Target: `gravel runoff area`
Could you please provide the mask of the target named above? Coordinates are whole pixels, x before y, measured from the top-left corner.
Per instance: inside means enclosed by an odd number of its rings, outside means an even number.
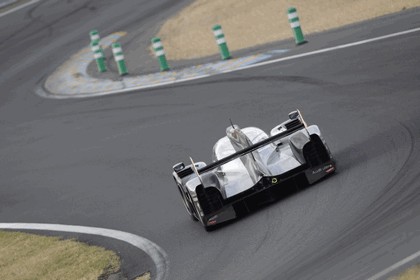
[[[285,0],[263,0],[259,1],[249,0],[196,0],[164,23],[157,35],[162,39],[168,58],[172,60],[194,59],[219,53],[211,28],[216,24],[221,24],[230,50],[238,50],[274,42],[292,37],[292,33],[287,16],[287,9],[292,6],[296,7],[302,28],[304,33],[315,33],[388,14],[415,7],[420,6],[420,0],[327,0],[303,0],[299,1]]]

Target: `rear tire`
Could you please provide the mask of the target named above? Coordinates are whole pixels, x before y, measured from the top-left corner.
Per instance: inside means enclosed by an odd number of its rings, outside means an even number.
[[[197,213],[195,206],[189,201],[193,201],[192,200],[189,194],[187,194],[188,198],[187,201],[189,204],[191,211],[191,219],[194,221],[199,221],[197,217],[198,217],[198,211]]]
[[[194,214],[196,213],[194,206],[192,204],[189,199],[190,199],[189,195],[184,193],[181,186],[178,185],[178,189],[182,198],[183,203],[186,210],[188,214],[191,218],[194,221],[198,221],[198,220]],[[188,195],[188,199],[187,197]]]

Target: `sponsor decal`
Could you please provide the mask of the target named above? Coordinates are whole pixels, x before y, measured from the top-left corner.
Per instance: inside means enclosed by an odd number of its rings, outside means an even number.
[[[214,216],[208,220],[207,225],[213,225],[217,223],[217,219],[216,221],[217,216],[218,215]]]
[[[318,173],[322,171],[322,168],[318,168],[318,169],[312,171],[312,173],[313,175]]]
[[[312,172],[313,176],[315,174],[321,173],[319,172],[326,171],[324,172],[329,173],[335,170],[335,167],[331,165],[333,164],[329,164],[325,166],[324,167],[313,170]]]

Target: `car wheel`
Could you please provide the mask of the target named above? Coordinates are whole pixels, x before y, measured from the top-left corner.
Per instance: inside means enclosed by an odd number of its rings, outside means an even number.
[[[197,221],[199,220],[198,217],[198,212],[192,202],[192,200],[189,194],[187,194],[187,202],[191,210],[191,217],[193,221]]]
[[[194,207],[191,203],[189,199],[187,197],[188,194],[185,194],[181,187],[179,186],[178,185],[178,189],[182,198],[182,200],[187,212],[191,218],[192,220],[197,221],[199,221],[198,220],[195,215],[196,212]]]

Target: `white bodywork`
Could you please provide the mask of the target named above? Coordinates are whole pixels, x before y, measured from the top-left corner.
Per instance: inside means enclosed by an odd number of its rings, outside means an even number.
[[[282,145],[276,146],[279,142],[267,145],[255,151],[259,154],[263,165],[269,173],[264,175],[279,175],[301,165],[293,155],[292,151],[288,143],[288,138],[293,137],[293,134],[282,139]],[[226,199],[244,191],[256,185],[240,158],[238,158],[219,167],[216,171],[216,173],[221,183]],[[228,137],[222,137],[215,145],[213,149],[213,162],[226,157],[236,152]],[[254,144],[268,138],[268,135],[260,129],[255,127],[248,127],[241,130],[250,140]],[[319,135],[319,129],[315,124],[307,128],[310,133],[315,133]],[[282,132],[282,128],[278,126],[271,131],[271,136],[276,134]],[[301,131],[296,133],[302,133]]]

